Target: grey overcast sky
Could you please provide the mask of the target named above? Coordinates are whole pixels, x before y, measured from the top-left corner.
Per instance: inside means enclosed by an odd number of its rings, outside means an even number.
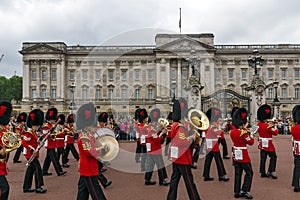
[[[0,56],[4,55],[0,65],[0,75],[10,77],[15,73],[22,76],[22,57],[18,52],[21,48],[23,42],[32,42],[57,41],[64,42],[68,45],[140,44],[154,44],[154,36],[158,33],[179,33],[179,8],[182,8],[182,33],[213,33],[215,37],[215,44],[280,44],[284,43],[295,44],[300,44],[300,0],[294,0],[168,0],[67,0],[0,0]]]

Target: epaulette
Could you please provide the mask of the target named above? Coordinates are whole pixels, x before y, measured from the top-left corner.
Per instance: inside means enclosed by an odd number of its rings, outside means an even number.
[[[248,134],[248,131],[243,129],[241,131],[240,137],[241,137],[246,134]]]
[[[45,122],[42,127],[47,127],[48,128],[49,127],[49,123]]]

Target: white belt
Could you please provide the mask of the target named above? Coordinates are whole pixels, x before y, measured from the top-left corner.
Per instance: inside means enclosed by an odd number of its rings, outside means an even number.
[[[56,140],[64,140],[64,138],[56,138]]]
[[[217,139],[212,139],[206,138],[206,140],[217,141],[219,140]]]
[[[234,146],[234,149],[242,150],[243,149],[247,149],[247,147],[238,147]]]
[[[273,138],[265,138],[259,137],[260,140],[273,140]]]
[[[295,141],[294,139],[293,143],[294,141],[294,145],[297,144],[300,146],[300,141]]]

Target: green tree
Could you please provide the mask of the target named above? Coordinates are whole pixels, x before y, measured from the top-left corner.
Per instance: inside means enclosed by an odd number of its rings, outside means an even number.
[[[19,102],[21,101],[22,97],[22,77],[18,76],[13,76],[10,78],[9,79],[3,76],[0,76],[0,100],[3,100],[10,101],[13,99]]]

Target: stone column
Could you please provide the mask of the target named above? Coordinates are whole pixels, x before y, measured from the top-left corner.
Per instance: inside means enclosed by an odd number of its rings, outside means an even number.
[[[30,61],[24,59],[23,62],[23,88],[22,86],[23,91],[22,98],[25,99],[29,99],[30,97],[30,90],[29,83],[31,75],[30,72]]]
[[[177,93],[176,95],[175,93],[176,97],[181,97],[182,95],[182,86],[181,81],[182,77],[180,76],[182,76],[181,71],[181,60],[179,57],[178,61],[177,72]]]

